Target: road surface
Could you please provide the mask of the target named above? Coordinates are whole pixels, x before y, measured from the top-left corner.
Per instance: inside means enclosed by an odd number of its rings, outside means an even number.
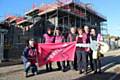
[[[109,52],[105,54],[105,56],[102,60],[102,71],[104,71],[100,74],[93,74],[93,72],[91,72],[87,75],[81,74],[79,74],[79,72],[74,70],[70,70],[66,72],[58,71],[55,69],[56,68],[56,64],[54,63],[54,71],[50,72],[46,72],[45,70],[45,66],[44,66],[40,68],[39,69],[39,74],[34,76],[31,76],[27,78],[25,77],[23,69],[23,65],[18,65],[7,67],[1,67],[0,70],[0,80],[120,80],[120,73],[119,75],[120,71],[120,48],[119,50],[109,51]]]

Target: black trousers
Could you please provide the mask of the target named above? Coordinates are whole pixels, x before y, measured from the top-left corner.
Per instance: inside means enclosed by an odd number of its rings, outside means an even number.
[[[65,61],[61,61],[63,62],[57,62],[58,69],[60,69],[64,70],[65,68]]]
[[[73,66],[73,61],[67,61],[67,68],[72,68]]]
[[[73,67],[74,65],[74,69],[77,69],[77,56],[75,52],[74,62]]]
[[[65,65],[65,61],[62,61],[62,70],[64,70],[66,66]]]
[[[47,71],[52,70],[52,63],[48,63],[47,65],[46,63],[46,70],[49,70]]]
[[[57,62],[58,69],[60,69],[64,70],[66,67],[66,61],[61,61],[63,62]],[[67,61],[67,68],[69,65],[69,61]]]
[[[58,62],[57,63],[58,68],[61,68],[61,64],[62,63]]]
[[[87,67],[86,65],[88,71],[88,67],[89,63],[90,62],[90,66],[91,70],[94,70],[93,61],[93,56],[92,58],[93,53],[92,55],[92,49],[89,53],[88,51],[86,57],[87,61],[86,59],[87,63]],[[90,58],[90,61],[89,60]]]
[[[94,59],[94,71],[97,72],[97,68],[100,72],[101,70],[101,61],[98,57],[98,59]]]
[[[60,62],[59,60],[57,63],[57,65],[58,69],[63,69],[61,70],[65,69],[65,61]]]

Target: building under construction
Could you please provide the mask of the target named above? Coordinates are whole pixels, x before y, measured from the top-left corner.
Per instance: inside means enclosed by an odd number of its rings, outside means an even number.
[[[4,22],[10,23],[9,24],[9,28],[8,33],[5,38],[6,42],[7,42],[6,45],[8,45],[8,42],[11,47],[9,48],[8,48],[9,58],[20,58],[22,51],[24,47],[25,40],[26,40],[29,38],[34,38],[36,41],[41,42],[42,38],[42,36],[46,31],[48,26],[53,28],[53,31],[59,26],[63,27],[63,34],[68,32],[70,27],[81,27],[85,25],[89,25],[87,26],[96,28],[98,34],[99,33],[101,32],[101,23],[105,22],[106,20],[106,18],[102,15],[97,12],[90,7],[89,4],[85,4],[80,2],[76,2],[72,0],[68,0],[67,2],[62,2],[64,1],[60,0],[59,1],[54,3],[48,4],[43,5],[39,7],[35,7],[30,10],[31,11],[25,12],[25,17],[11,16],[7,17]],[[12,37],[9,37],[10,36]]]
[[[81,27],[85,25],[89,25],[87,26],[96,28],[98,34],[99,33],[101,32],[101,23],[105,22],[106,20],[106,18],[102,15],[97,12],[91,8],[90,9],[89,4],[85,4],[77,2],[72,1],[74,0],[69,0],[69,1],[65,3],[66,2],[59,2],[51,4],[47,4],[42,6],[39,8],[34,8],[31,10],[25,13],[26,16],[31,17],[32,17],[32,21],[34,29],[33,32],[34,37],[38,36],[42,36],[42,34],[46,32],[47,27],[53,27],[53,30],[55,30],[57,26],[63,27],[63,31],[64,33],[68,31],[70,27]],[[19,25],[25,24],[24,23],[24,22],[20,22]],[[37,27],[39,28],[36,28]]]

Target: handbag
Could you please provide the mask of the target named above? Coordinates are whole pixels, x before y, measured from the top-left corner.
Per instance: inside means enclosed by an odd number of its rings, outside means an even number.
[[[99,51],[97,53],[98,57],[104,57],[104,54]]]

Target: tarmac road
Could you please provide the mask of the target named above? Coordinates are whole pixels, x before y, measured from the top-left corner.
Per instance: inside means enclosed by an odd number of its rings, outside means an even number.
[[[50,72],[46,72],[45,70],[45,66],[41,68],[39,68],[39,74],[34,76],[29,76],[31,77],[26,78],[24,74],[23,67],[22,65],[18,65],[5,67],[1,67],[0,70],[0,80],[120,80],[120,73],[119,75],[120,71],[120,48],[119,50],[109,51],[109,52],[105,54],[105,56],[102,60],[102,71],[104,71],[100,74],[93,74],[91,71],[88,75],[80,74],[79,73],[79,72],[74,70],[70,70],[66,72],[58,71],[54,69],[54,71]],[[56,68],[56,63],[54,63],[54,68]]]

